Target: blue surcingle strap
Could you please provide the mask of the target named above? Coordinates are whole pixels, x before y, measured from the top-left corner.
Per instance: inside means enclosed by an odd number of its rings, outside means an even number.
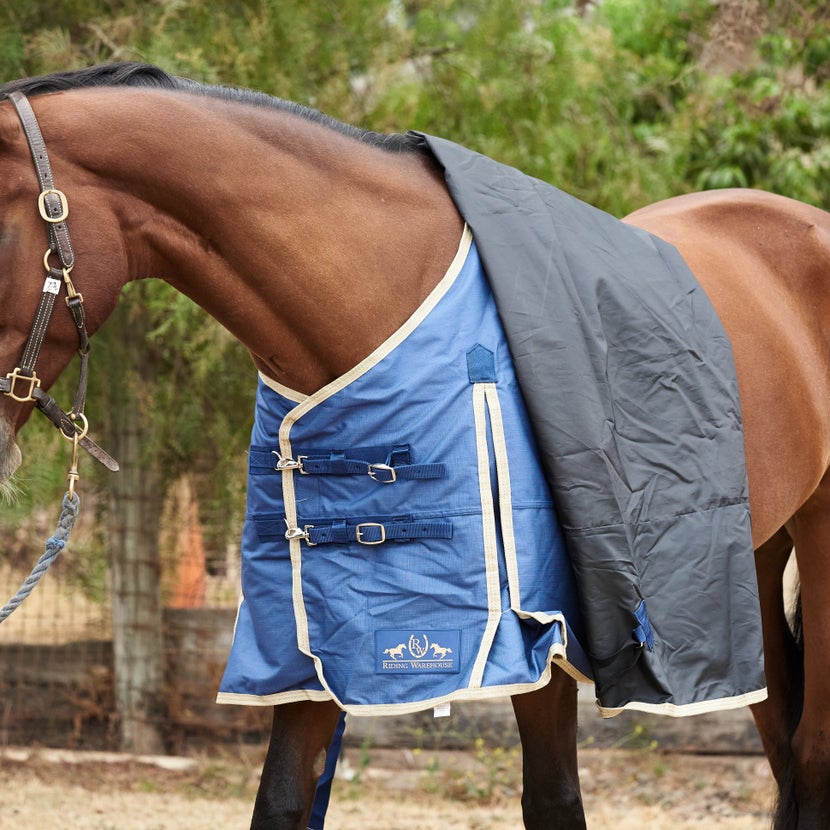
[[[298,450],[295,458],[283,457],[278,450],[265,447],[252,447],[249,454],[249,472],[253,475],[260,475],[291,470],[308,475],[356,476],[367,475],[377,483],[390,484],[398,480],[424,480],[444,478],[447,474],[447,466],[440,462],[413,464],[409,445],[403,444],[390,447],[364,447],[341,450]]]
[[[299,465],[298,469],[301,474],[346,476],[353,475],[366,475],[381,483],[391,483],[397,480],[420,480],[442,478],[446,475],[446,465],[439,463],[431,463],[394,466],[384,463],[371,463],[363,460],[344,458],[312,458],[299,456],[297,460]]]
[[[306,525],[302,528],[291,528],[284,534],[287,539],[300,538],[306,541],[308,545],[357,543],[365,545],[376,545],[390,541],[404,542],[416,539],[452,539],[453,531],[452,522],[440,520],[412,520],[408,521],[388,521],[384,522],[370,521],[350,523],[343,521],[334,522],[329,525]]]

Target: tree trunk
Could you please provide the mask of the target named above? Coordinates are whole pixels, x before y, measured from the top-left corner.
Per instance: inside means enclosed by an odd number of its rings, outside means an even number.
[[[163,501],[158,470],[153,468],[142,451],[142,392],[146,393],[150,381],[149,358],[145,344],[146,315],[137,297],[124,299],[116,310],[111,323],[121,335],[110,339],[109,360],[116,361],[121,373],[112,372],[109,377],[121,379],[108,393],[109,403],[108,448],[121,464],[121,471],[111,478],[108,518],[108,536],[112,581],[116,701],[120,727],[121,750],[147,754],[164,752],[160,729],[163,706],[164,665],[158,533]]]

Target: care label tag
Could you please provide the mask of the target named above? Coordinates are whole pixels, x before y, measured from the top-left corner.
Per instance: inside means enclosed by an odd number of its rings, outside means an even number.
[[[433,709],[434,718],[449,717],[451,714],[451,704],[448,702],[434,706]]]
[[[57,279],[50,277],[46,277],[43,288],[43,293],[50,293],[55,295],[59,294],[61,286],[61,281]]]

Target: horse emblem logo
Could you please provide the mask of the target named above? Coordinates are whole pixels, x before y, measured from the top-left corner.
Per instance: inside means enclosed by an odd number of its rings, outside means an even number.
[[[457,673],[460,669],[459,652],[461,639],[459,630],[414,630],[379,630],[375,632],[377,663],[377,672],[384,674],[397,674],[409,672],[444,672]]]
[[[401,643],[397,645],[397,646],[385,649],[382,653],[388,655],[391,659],[395,660],[403,658],[403,652],[406,647],[405,643]]]

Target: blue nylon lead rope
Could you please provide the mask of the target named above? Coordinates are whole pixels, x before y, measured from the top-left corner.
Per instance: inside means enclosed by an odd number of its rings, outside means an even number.
[[[78,495],[66,493],[64,497],[62,510],[57,523],[55,534],[46,541],[45,550],[29,575],[17,592],[0,611],[0,622],[4,621],[29,595],[67,544],[72,529],[79,512],[80,502]]]

